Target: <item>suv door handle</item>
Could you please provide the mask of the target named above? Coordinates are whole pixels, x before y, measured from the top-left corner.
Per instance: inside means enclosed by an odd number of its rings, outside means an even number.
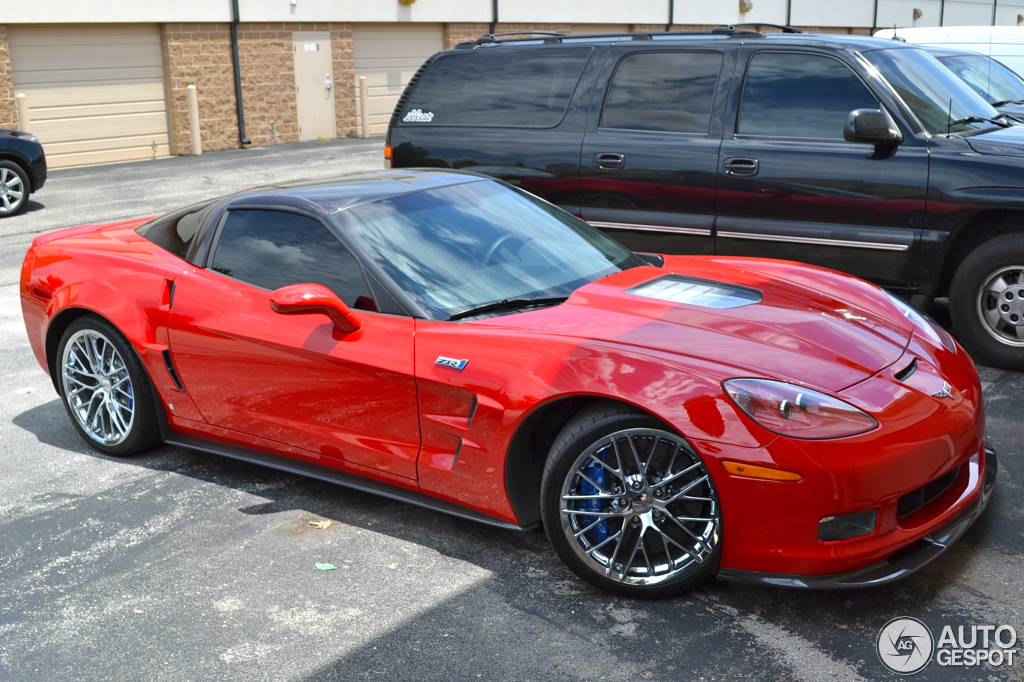
[[[614,170],[624,168],[624,155],[617,153],[600,153],[595,155],[594,162],[596,167],[601,169]]]
[[[753,176],[757,175],[759,168],[759,163],[757,159],[747,158],[727,158],[724,163],[724,171],[727,175],[740,176]]]

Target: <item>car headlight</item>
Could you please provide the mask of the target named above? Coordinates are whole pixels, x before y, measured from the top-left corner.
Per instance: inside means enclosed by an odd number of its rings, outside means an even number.
[[[36,136],[29,134],[21,134],[16,136],[18,137],[16,138],[26,140],[32,142],[38,142],[38,138]]]
[[[830,439],[856,435],[876,428],[878,424],[875,419],[855,407],[833,397],[802,387],[778,381],[759,379],[731,379],[723,382],[723,386],[731,399],[742,411],[767,430],[777,434],[800,439]]]
[[[942,346],[952,352],[956,353],[956,346],[950,335],[929,317],[915,309],[907,303],[886,291],[887,296],[902,314],[912,322],[915,327],[923,335],[930,339],[934,344]]]

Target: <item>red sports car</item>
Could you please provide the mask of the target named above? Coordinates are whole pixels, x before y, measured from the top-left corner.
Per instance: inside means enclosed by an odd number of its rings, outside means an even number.
[[[779,261],[718,257],[668,257],[630,252],[570,214],[496,180],[448,171],[387,171],[253,190],[152,219],[71,228],[36,237],[25,259],[20,283],[24,317],[32,346],[83,439],[102,453],[126,456],[165,442],[305,474],[512,530],[543,525],[556,552],[579,577],[607,590],[640,597],[679,593],[710,577],[811,589],[877,585],[911,573],[946,550],[985,508],[995,481],[996,457],[985,445],[982,395],[973,362],[941,328],[872,284],[819,268]]]

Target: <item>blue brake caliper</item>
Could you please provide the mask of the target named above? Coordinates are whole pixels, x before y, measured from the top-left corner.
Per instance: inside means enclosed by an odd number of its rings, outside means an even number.
[[[582,470],[594,482],[604,487],[605,481],[604,468],[595,462]],[[608,536],[608,526],[607,521],[603,520],[594,527],[590,532],[599,542],[603,542]],[[603,511],[603,504],[601,500],[595,499],[591,500],[583,500],[580,505],[580,509],[597,512]],[[602,492],[581,477],[579,488],[579,493],[583,495],[595,495]],[[583,527],[588,526],[595,521],[596,517],[584,517],[582,519]]]

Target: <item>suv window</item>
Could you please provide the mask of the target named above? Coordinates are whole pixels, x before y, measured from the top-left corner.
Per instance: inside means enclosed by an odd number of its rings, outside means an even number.
[[[723,59],[719,52],[654,52],[628,55],[619,63],[611,84],[601,121],[602,127],[624,129],[686,133],[706,133],[709,127],[714,96]]]
[[[233,210],[228,213],[218,236],[211,269],[255,286],[271,290],[292,284],[309,282],[324,285],[333,291],[349,306],[356,307],[357,299],[364,296],[371,300],[369,291],[357,262],[344,246],[320,223],[313,219],[285,212],[260,210]],[[367,308],[363,300],[358,307]]]
[[[559,125],[592,50],[588,47],[574,48],[516,48],[496,47],[440,56],[425,72],[411,94],[400,120],[404,125],[455,125],[466,126],[544,128]]]
[[[782,53],[757,53],[751,60],[747,72],[740,112],[737,134],[778,137],[830,139],[843,139],[843,132],[850,111],[862,108],[879,109],[878,101],[849,67],[836,59],[808,54]]]

